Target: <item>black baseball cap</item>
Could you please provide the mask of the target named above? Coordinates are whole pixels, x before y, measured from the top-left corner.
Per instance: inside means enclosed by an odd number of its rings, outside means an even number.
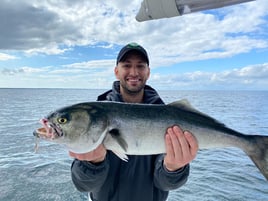
[[[131,51],[136,51],[142,55],[146,61],[149,66],[149,60],[148,55],[145,49],[140,45],[134,42],[133,42],[131,43],[130,43],[124,46],[120,51],[117,57],[116,65],[117,64],[125,57],[125,55]]]

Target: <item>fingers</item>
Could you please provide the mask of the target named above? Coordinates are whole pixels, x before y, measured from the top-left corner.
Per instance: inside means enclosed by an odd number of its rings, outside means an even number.
[[[174,126],[167,129],[166,138],[166,153],[167,153],[164,160],[164,163],[167,169],[173,171],[171,170],[176,170],[184,166],[192,161],[195,157],[198,150],[198,144],[196,138],[188,131],[183,131],[180,127],[176,126]]]
[[[165,142],[166,146],[166,151],[167,155],[171,157],[172,158],[176,157],[175,156],[173,149],[173,147],[171,137],[168,131],[167,132],[167,133],[165,137],[166,138]]]
[[[174,150],[176,154],[177,152],[182,155],[181,156],[181,157],[185,158],[184,157],[189,155],[190,154],[189,145],[187,139],[185,137],[184,133],[180,127],[176,126],[174,126],[173,130],[176,136],[177,142],[178,140],[177,150]]]
[[[184,135],[189,145],[190,150],[190,154],[194,157],[195,157],[197,153],[199,146],[198,148],[198,144],[197,140],[194,135],[193,135],[188,131],[184,131]]]
[[[182,158],[183,153],[183,146],[185,146],[186,145],[181,145],[185,143],[184,141],[183,143],[182,134],[183,136],[182,130],[178,127],[177,126],[175,127],[168,128],[167,133],[167,134],[170,138],[171,142],[170,153],[171,155],[169,156],[173,156],[173,158],[179,157],[177,158]]]

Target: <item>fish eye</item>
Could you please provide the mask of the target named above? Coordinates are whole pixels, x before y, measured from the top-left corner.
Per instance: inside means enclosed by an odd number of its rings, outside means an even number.
[[[57,119],[58,123],[63,124],[67,123],[67,118],[63,117],[60,117]]]

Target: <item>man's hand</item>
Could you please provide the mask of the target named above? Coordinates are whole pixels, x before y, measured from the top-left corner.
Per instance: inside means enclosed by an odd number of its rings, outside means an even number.
[[[98,163],[104,161],[105,157],[107,152],[104,146],[102,144],[100,145],[94,150],[90,152],[81,154],[76,153],[69,151],[69,155],[72,157],[82,161],[88,161],[94,163]]]
[[[197,153],[198,149],[198,143],[195,137],[188,131],[182,131],[181,127],[176,126],[174,126],[167,129],[166,136],[165,135],[166,151],[167,153],[164,159],[164,164],[168,171],[175,171],[183,167],[194,159]]]

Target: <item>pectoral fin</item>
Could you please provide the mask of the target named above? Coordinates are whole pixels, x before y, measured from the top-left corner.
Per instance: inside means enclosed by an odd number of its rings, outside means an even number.
[[[126,162],[128,162],[128,156],[126,154],[122,153],[112,150],[111,151],[122,160]]]
[[[127,161],[128,159],[127,155],[125,154],[127,151],[128,145],[127,143],[121,134],[119,129],[116,128],[110,129],[104,140],[104,146],[107,147],[105,148],[110,150],[121,159],[124,161]]]

